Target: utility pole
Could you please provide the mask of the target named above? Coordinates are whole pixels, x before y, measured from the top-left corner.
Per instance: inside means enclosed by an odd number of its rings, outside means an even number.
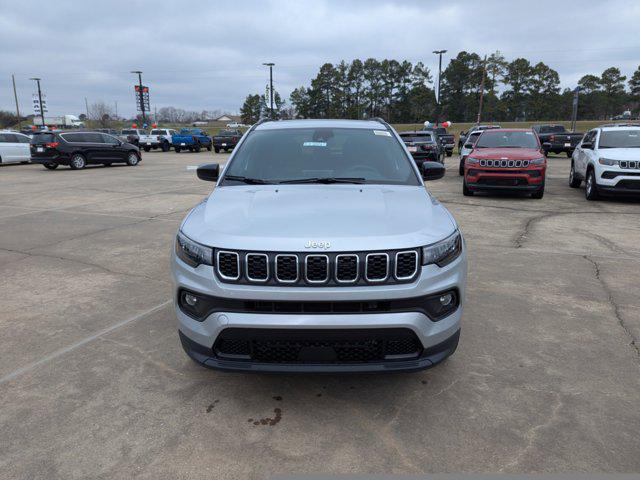
[[[115,119],[118,120],[118,103],[119,102],[115,101]]]
[[[438,86],[436,100],[437,104],[436,113],[435,126],[437,127],[439,124],[439,120],[441,107],[440,98],[441,79],[442,63],[442,55],[448,51],[446,50],[439,50],[437,51],[433,51],[433,53],[439,56],[438,82]]]
[[[478,109],[477,122],[475,122],[479,125],[481,121],[482,112],[483,104],[484,88],[486,73],[487,56],[485,55],[483,66],[482,78],[480,87],[479,110]]]
[[[273,81],[273,66],[276,64],[272,62],[267,62],[269,63],[263,63],[263,66],[267,66],[269,67],[270,75],[270,118],[273,119],[274,117],[274,102]]]
[[[574,90],[574,94],[572,104],[572,119],[571,126],[572,132],[574,132],[575,133],[577,117],[578,107],[579,94],[580,88],[578,85]]]
[[[45,126],[44,107],[44,105],[43,107],[41,88],[40,83],[41,78],[35,77],[29,79],[36,81],[37,84],[39,101],[41,117],[42,121],[42,127],[44,130]]]
[[[21,120],[18,101],[17,93],[16,89],[15,78],[14,74],[12,74],[12,79],[14,95],[18,120],[18,129],[20,130],[22,129],[21,124]]]
[[[140,107],[142,115],[143,120],[143,124],[147,123],[145,111],[145,107],[143,95],[143,86],[141,77],[142,71],[131,71],[130,73],[136,74],[138,75],[139,83],[139,97]]]
[[[88,120],[89,118],[89,109],[87,97],[84,97],[85,102],[86,114]]]

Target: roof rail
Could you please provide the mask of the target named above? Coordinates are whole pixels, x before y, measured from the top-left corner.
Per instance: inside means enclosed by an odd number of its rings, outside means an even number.
[[[381,117],[373,117],[368,120],[375,121],[376,121],[384,125],[387,130],[392,130],[392,127]]]

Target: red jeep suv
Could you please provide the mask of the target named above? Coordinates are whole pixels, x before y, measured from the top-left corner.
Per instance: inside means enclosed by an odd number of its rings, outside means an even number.
[[[485,130],[479,137],[465,161],[464,170],[463,195],[470,196],[477,191],[518,191],[530,193],[532,198],[541,199],[544,193],[546,165],[547,161],[539,140],[534,131],[525,129],[497,129],[493,130]]]

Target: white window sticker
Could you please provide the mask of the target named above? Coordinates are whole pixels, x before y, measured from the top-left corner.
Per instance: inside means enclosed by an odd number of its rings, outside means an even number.
[[[326,147],[328,143],[324,142],[304,142],[303,145],[305,147]]]
[[[391,137],[391,133],[387,131],[373,130],[374,134],[377,135],[382,136],[386,136]]]
[[[533,132],[524,132],[528,135],[533,135]]]

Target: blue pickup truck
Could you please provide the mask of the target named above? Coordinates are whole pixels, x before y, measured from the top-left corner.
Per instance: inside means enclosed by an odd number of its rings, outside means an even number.
[[[212,139],[204,130],[197,128],[191,128],[187,129],[183,129],[176,135],[172,136],[172,142],[176,153],[178,153],[182,150],[188,150],[194,152],[199,152],[202,148],[206,148],[208,151],[212,151]]]

